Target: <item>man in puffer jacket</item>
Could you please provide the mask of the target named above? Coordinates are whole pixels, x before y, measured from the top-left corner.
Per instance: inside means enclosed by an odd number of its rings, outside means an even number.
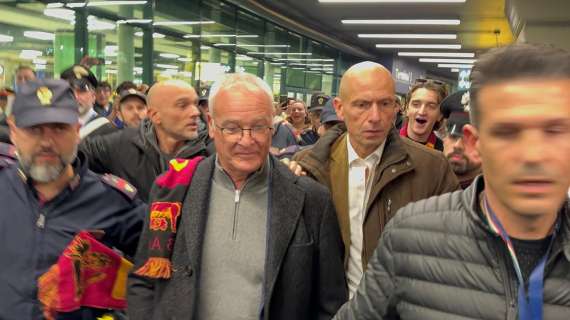
[[[343,306],[334,319],[525,319],[568,319],[570,314],[570,208],[567,192],[570,185],[570,75],[570,53],[549,47],[519,44],[493,50],[479,58],[471,73],[471,124],[464,127],[467,148],[478,151],[482,158],[483,174],[467,189],[410,204],[399,211],[388,224],[353,299]]]

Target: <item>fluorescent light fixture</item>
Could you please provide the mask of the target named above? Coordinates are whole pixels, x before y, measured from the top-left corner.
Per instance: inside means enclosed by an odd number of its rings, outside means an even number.
[[[200,35],[189,34],[182,36],[185,38],[210,38],[223,37],[250,38],[257,38],[260,36],[256,35],[247,35],[249,34],[244,35],[226,34],[204,34]]]
[[[455,59],[435,58],[419,58],[419,62],[430,63],[453,63],[468,64],[472,64],[477,60],[475,59]]]
[[[359,39],[360,38],[385,39],[457,39],[457,34],[358,34]]]
[[[88,16],[88,30],[91,31],[112,30],[114,30],[116,27],[115,23],[112,22],[102,21],[93,16]]]
[[[48,3],[46,6],[46,8],[61,8],[66,4],[59,2],[55,2],[53,3]]]
[[[71,3],[66,3],[66,6],[70,8],[79,8],[87,6],[85,2],[69,2]]]
[[[376,25],[460,25],[460,19],[357,19],[355,20],[340,20],[344,24],[353,24]]]
[[[155,64],[156,67],[167,69],[176,69],[177,71],[178,67],[178,66],[175,65],[163,64]]]
[[[117,70],[113,69],[107,69],[104,71],[108,74],[117,74],[118,72]]]
[[[35,64],[43,65],[47,64],[47,60],[38,58],[35,58],[31,61]]]
[[[11,42],[15,39],[11,36],[0,34],[0,42]]]
[[[242,55],[237,55],[236,58],[236,60],[241,61],[252,61],[253,59],[254,58]]]
[[[179,71],[179,75],[183,77],[191,78],[192,76],[192,72],[184,71],[180,72]]]
[[[133,70],[134,73],[138,74],[142,74],[143,72],[143,68],[141,67],[134,67]]]
[[[215,22],[216,21],[207,20],[205,21],[155,21],[153,24],[157,26],[166,26],[185,25],[193,25],[210,24],[214,24]]]
[[[37,31],[24,31],[24,36],[30,38],[41,40],[48,40],[52,41],[55,39],[55,35],[56,34],[52,33]]]
[[[229,47],[236,46],[236,44],[226,43],[215,43],[214,46],[219,47]]]
[[[87,6],[89,7],[96,6],[103,6],[122,5],[142,5],[147,3],[147,1],[145,0],[137,1],[139,0],[118,1],[115,1],[112,0],[108,1],[91,1],[87,2]]]
[[[109,60],[105,60],[105,65],[112,65],[113,63],[113,62]]]
[[[284,63],[274,62],[269,63],[272,65],[280,66],[284,65]]]
[[[459,71],[459,69],[457,68],[452,68],[451,71],[452,72],[458,73]]]
[[[165,35],[160,33],[154,32],[153,31],[153,36],[151,37],[156,38],[165,38]],[[144,35],[143,31],[138,31],[133,34],[138,37],[142,37]]]
[[[203,50],[208,50],[212,48],[208,46],[207,46],[200,46],[200,49]]]
[[[291,55],[291,56],[295,55],[304,56],[309,56],[313,54],[311,53],[296,53],[278,52],[251,52],[247,54],[256,55]]]
[[[312,58],[280,58],[282,59],[277,59],[277,61],[317,61],[330,62],[334,62],[334,59],[330,59]]]
[[[377,49],[378,48],[391,48],[412,49],[461,49],[462,46],[459,44],[376,44]]]
[[[319,0],[320,3],[344,3],[348,4],[361,3],[392,3],[396,4],[411,3],[416,3],[420,4],[429,3],[464,3],[468,0]]]
[[[179,58],[176,60],[183,62],[192,62],[192,59],[190,58]]]
[[[299,68],[295,67],[291,69],[298,70],[305,70],[305,68]]]
[[[127,19],[125,20],[119,20],[118,19],[117,24],[147,24],[152,22],[152,19]]]
[[[455,68],[466,69],[470,69],[474,66],[471,64],[438,64],[437,67],[440,68]]]
[[[272,48],[288,48],[292,46],[288,45],[264,45],[246,44],[239,44],[236,46],[241,47],[255,47]]]
[[[47,66],[44,64],[36,64],[35,67],[36,70],[43,70],[47,69]]]
[[[398,56],[420,57],[439,57],[460,58],[471,58],[475,57],[475,53],[452,52],[451,52],[398,52]]]
[[[64,20],[69,21],[74,21],[75,19],[75,11],[70,9],[64,8],[51,8],[47,7],[43,12],[44,15],[47,16]]]
[[[42,51],[34,50],[22,50],[20,53],[19,57],[23,59],[27,59],[32,60],[38,57],[43,55]]]
[[[159,56],[165,58],[169,58],[176,59],[180,57],[179,55],[171,53],[160,53]]]

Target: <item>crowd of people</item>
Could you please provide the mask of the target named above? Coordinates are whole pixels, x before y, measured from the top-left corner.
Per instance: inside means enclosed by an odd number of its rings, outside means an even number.
[[[491,50],[477,59],[471,74],[471,88],[449,94],[446,84],[434,79],[417,79],[403,100],[396,92],[392,73],[379,63],[367,61],[353,65],[342,76],[337,97],[318,91],[306,102],[282,96],[277,103],[269,85],[253,74],[228,74],[208,88],[195,88],[183,81],[169,80],[142,87],[126,81],[115,88],[96,78],[86,65],[74,65],[61,73],[61,79],[38,79],[29,66],[17,69],[15,90],[0,90],[0,202],[5,208],[0,215],[1,256],[5,262],[0,278],[0,319],[524,319],[568,319],[570,308],[570,52],[545,46],[517,44]]]

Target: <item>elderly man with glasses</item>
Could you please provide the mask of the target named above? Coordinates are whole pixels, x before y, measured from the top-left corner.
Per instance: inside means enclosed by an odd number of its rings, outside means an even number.
[[[297,177],[285,166],[269,155],[273,128],[272,123],[273,113],[271,88],[262,80],[249,74],[232,74],[221,80],[212,87],[209,99],[209,134],[215,141],[216,154],[206,159],[174,160],[170,162],[171,169],[156,180],[151,197],[149,220],[145,226],[129,288],[129,318],[134,319],[330,319],[347,297],[343,265],[343,248],[333,203],[327,189],[307,177]]]

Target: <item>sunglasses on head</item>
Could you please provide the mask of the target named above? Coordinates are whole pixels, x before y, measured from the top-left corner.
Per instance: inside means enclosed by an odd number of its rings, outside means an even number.
[[[446,83],[442,81],[434,79],[429,79],[419,78],[415,80],[414,85],[421,84],[427,84],[429,83],[441,86],[444,86]]]

